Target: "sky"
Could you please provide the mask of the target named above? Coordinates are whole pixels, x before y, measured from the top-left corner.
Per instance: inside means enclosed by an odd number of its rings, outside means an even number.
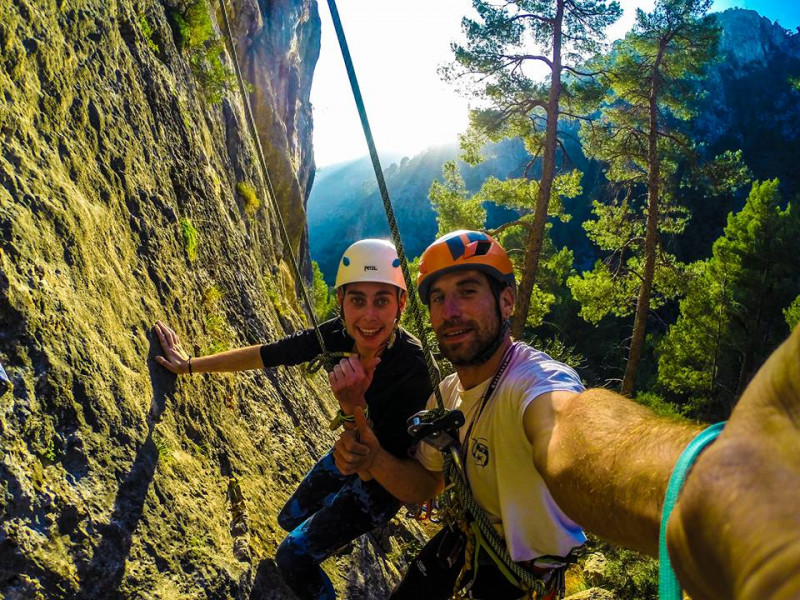
[[[380,153],[391,152],[413,156],[432,146],[457,142],[457,134],[466,130],[469,100],[459,95],[453,86],[441,81],[436,69],[451,58],[450,42],[460,37],[460,18],[471,11],[471,0],[339,0],[337,4],[376,145]],[[326,1],[319,0],[322,28],[321,54],[315,71],[311,94],[314,120],[314,142],[316,163],[319,168],[361,157],[368,152]],[[740,7],[752,9],[793,31],[800,25],[800,3],[796,0],[715,0],[712,10],[719,11],[732,7]],[[609,39],[621,38],[633,23],[636,7],[651,10],[655,0],[621,0],[624,12],[622,17],[609,31]]]

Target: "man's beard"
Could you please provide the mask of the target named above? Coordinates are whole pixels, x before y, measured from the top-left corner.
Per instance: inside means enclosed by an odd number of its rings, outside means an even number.
[[[443,322],[439,329],[456,327],[460,325],[471,327],[472,339],[458,343],[455,348],[449,347],[444,343],[438,329],[436,333],[440,351],[454,366],[473,366],[482,364],[488,360],[487,352],[496,344],[502,325],[497,315],[494,315],[491,322],[482,328],[478,322],[472,321],[464,321],[460,319],[447,320]]]

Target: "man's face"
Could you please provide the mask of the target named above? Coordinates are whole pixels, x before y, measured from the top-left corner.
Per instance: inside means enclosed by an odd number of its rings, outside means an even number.
[[[430,319],[442,353],[456,366],[466,366],[475,364],[499,334],[501,325],[496,301],[487,276],[478,270],[468,270],[443,275],[437,278],[432,285],[430,295]],[[504,318],[509,315],[513,306],[513,293],[507,287],[500,295],[500,307]]]

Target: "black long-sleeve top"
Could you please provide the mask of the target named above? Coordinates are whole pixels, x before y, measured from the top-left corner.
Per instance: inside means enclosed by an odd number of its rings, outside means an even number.
[[[399,327],[395,343],[382,353],[380,362],[375,369],[372,382],[365,395],[375,433],[383,448],[399,458],[407,458],[412,438],[408,435],[406,421],[413,414],[423,409],[432,391],[420,341],[403,329]],[[307,329],[272,343],[263,345],[259,351],[265,367],[284,365],[295,365],[309,361],[320,354],[321,349],[313,329]],[[333,319],[320,324],[320,329],[327,350],[331,352],[351,352],[354,348],[354,341],[347,333],[341,321]]]

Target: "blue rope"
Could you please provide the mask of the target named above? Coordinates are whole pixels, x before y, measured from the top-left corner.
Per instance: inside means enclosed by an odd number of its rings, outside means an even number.
[[[725,421],[710,426],[695,437],[679,457],[669,482],[662,512],[659,541],[659,600],[682,600],[681,588],[671,563],[667,548],[666,535],[667,524],[687,475],[690,469],[701,452],[720,435],[725,425]]]

